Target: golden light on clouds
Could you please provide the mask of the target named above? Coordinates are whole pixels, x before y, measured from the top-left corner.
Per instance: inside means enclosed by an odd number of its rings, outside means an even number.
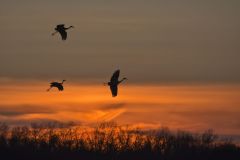
[[[66,83],[64,92],[59,92],[55,89],[49,92],[45,92],[48,86],[41,82],[37,83],[25,84],[20,85],[15,83],[0,85],[1,92],[0,97],[0,120],[13,122],[16,121],[40,120],[74,121],[86,124],[104,121],[114,120],[119,123],[137,125],[150,128],[152,127],[167,126],[176,129],[201,130],[211,128],[221,133],[229,133],[240,134],[240,129],[239,117],[240,111],[240,85],[191,85],[187,86],[183,85],[132,85],[126,84],[120,85],[118,98],[112,98],[108,87],[101,85],[91,84],[83,85]]]

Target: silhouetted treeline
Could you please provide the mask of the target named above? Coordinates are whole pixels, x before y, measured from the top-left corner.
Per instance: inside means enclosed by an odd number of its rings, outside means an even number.
[[[119,126],[113,122],[104,122],[93,128],[73,127],[62,128],[56,127],[45,125],[34,124],[30,127],[15,127],[11,128],[2,122],[0,125],[0,155],[1,159],[8,160],[14,159],[15,160],[80,160],[100,159],[129,160],[148,160],[152,159],[167,160],[240,160],[240,148],[230,141],[220,142],[211,129],[201,134],[193,134],[188,132],[180,131],[176,133],[170,132],[167,128],[163,128],[156,130],[152,130],[144,131],[139,129],[135,129],[125,126]]]

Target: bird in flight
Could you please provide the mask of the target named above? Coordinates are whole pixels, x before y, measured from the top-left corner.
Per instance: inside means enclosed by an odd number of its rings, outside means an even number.
[[[66,40],[67,38],[67,34],[66,30],[70,29],[71,28],[75,28],[72,26],[65,28],[65,25],[64,24],[60,24],[56,26],[54,34],[53,32],[52,35],[53,37],[55,34],[59,32],[62,38],[62,40]]]
[[[120,70],[116,70],[113,74],[110,80],[111,81],[106,84],[109,86],[110,86],[111,94],[112,92],[112,97],[116,97],[118,93],[118,85],[125,80],[127,80],[127,78],[123,77],[125,78],[121,78],[123,79],[119,81],[118,79],[119,79]]]
[[[50,84],[50,88],[46,90],[49,91],[50,91],[51,88],[54,87],[58,88],[59,91],[63,91],[64,89],[63,85],[64,81],[65,81],[67,80],[63,80],[61,83],[57,82],[51,82]]]

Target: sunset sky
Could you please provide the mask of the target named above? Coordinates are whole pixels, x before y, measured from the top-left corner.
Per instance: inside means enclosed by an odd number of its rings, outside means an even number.
[[[150,128],[165,126],[175,129],[184,129],[194,131],[201,131],[211,128],[222,134],[240,135],[240,44],[240,0],[174,0],[170,1],[162,0],[123,0],[119,1],[105,0],[0,0],[0,117],[0,121],[16,124],[23,124],[35,120],[75,121],[80,123],[87,124],[103,121],[113,120],[123,124],[130,124]],[[112,98],[109,88],[102,84],[108,81],[115,69],[121,69],[121,78],[126,76],[129,80],[120,85],[118,97]],[[75,28],[68,31],[68,37],[67,41],[62,41],[59,35],[51,36],[56,25],[64,23],[68,26],[73,25]],[[59,92],[55,89],[50,92],[45,92],[51,81],[60,81],[66,79],[64,92]]]

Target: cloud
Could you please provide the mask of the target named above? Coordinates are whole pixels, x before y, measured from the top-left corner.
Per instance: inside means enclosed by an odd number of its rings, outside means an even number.
[[[82,124],[80,121],[76,122],[77,121],[61,121],[52,119],[44,118],[36,118],[34,119],[29,120],[19,119],[9,119],[5,121],[1,121],[4,123],[8,125],[15,126],[31,126],[35,128],[65,128],[74,126],[78,126]]]
[[[120,115],[125,112],[124,103],[118,103],[114,104],[98,104],[100,105],[92,104],[88,105],[84,104],[70,104],[60,105],[56,104],[50,105],[13,105],[0,105],[0,121],[4,121],[9,122],[15,124],[26,124],[25,120],[32,122],[36,121],[54,120],[64,122],[72,121],[77,122],[85,122],[106,121],[112,120]]]
[[[127,105],[124,103],[117,103],[115,104],[108,104],[104,105],[101,107],[100,108],[100,109],[105,110],[119,109],[123,108],[123,107]]]
[[[52,109],[48,107],[35,105],[1,105],[0,108],[0,115],[3,116],[10,117],[15,116],[19,116],[29,114],[52,114],[57,112]]]

